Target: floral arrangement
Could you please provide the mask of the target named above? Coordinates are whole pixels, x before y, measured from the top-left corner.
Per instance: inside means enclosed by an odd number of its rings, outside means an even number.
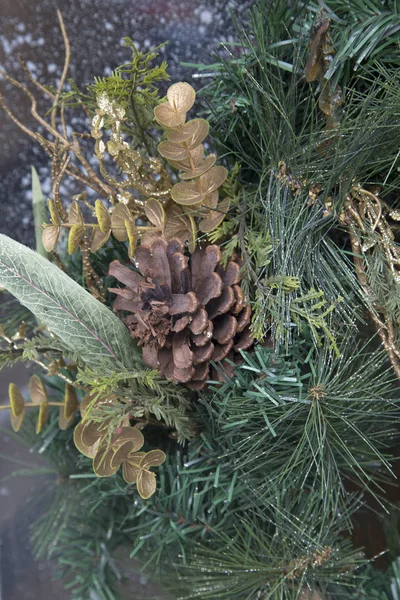
[[[0,283],[8,300],[3,304],[0,357],[1,367],[24,361],[33,366],[28,399],[11,383],[8,408],[13,429],[28,440],[39,436],[57,473],[66,481],[67,493],[56,494],[52,511],[63,521],[56,532],[47,516],[35,525],[37,555],[57,558],[59,573],[71,583],[73,598],[117,599],[120,576],[111,553],[130,544],[129,555],[141,557],[145,568],[156,560],[165,592],[181,598],[228,598],[232,600],[361,598],[373,577],[349,533],[362,505],[370,500],[385,508],[385,480],[390,481],[399,417],[399,360],[398,140],[400,135],[398,70],[393,48],[398,42],[400,16],[394,2],[381,7],[333,0],[323,9],[275,0],[270,7],[258,2],[250,18],[250,34],[240,38],[238,58],[210,66],[215,75],[200,94],[208,110],[198,104],[194,88],[185,81],[169,84],[165,63],[158,63],[158,49],[142,54],[128,37],[125,41],[133,56],[109,76],[89,84],[83,92],[67,76],[71,52],[62,16],[58,13],[66,51],[64,68],[57,90],[36,80],[22,60],[26,85],[1,71],[3,77],[29,99],[37,131],[23,124],[1,94],[0,102],[7,115],[45,150],[51,160],[52,192],[45,202],[37,173],[33,168],[33,203],[37,241],[36,252],[0,235]],[[76,110],[82,112],[86,130],[71,128]],[[36,94],[41,94],[51,107],[46,114],[40,114]],[[173,565],[177,577],[163,579]]]

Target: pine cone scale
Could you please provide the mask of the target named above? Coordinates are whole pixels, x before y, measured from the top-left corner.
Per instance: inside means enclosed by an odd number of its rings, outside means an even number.
[[[186,294],[171,294],[171,302],[169,306],[169,311],[168,311],[171,316],[179,315],[183,313],[189,313],[191,314],[196,312],[199,306],[199,300],[193,292],[190,292]]]
[[[208,325],[208,312],[204,309],[200,308],[196,313],[193,318],[189,326],[192,333],[196,335],[200,334],[204,332]]]
[[[148,246],[143,244],[137,248],[134,258],[138,273],[114,261],[110,269],[110,274],[127,287],[109,289],[118,296],[113,305],[116,310],[126,310],[132,313],[125,319],[132,335],[143,348],[143,360],[150,366],[159,370],[161,376],[185,384],[192,389],[201,389],[210,377],[210,361],[222,361],[227,358],[234,359],[236,351],[250,347],[253,342],[249,325],[251,316],[251,309],[240,286],[240,265],[233,257],[224,268],[221,264],[221,251],[217,245],[210,245],[204,248],[197,247],[190,257],[184,256],[182,243],[175,239],[168,242],[161,237],[151,239]],[[224,367],[226,373],[233,372],[229,364]]]
[[[196,293],[200,303],[205,306],[211,300],[218,297],[222,292],[222,281],[220,276],[216,273],[212,273],[212,274],[201,282],[201,286],[198,286]]]
[[[203,346],[198,346],[193,349],[194,358],[193,363],[194,365],[202,363],[210,360],[213,355],[215,346],[211,341]]]

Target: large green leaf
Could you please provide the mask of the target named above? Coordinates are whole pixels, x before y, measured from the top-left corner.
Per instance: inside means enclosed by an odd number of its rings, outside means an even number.
[[[98,366],[108,359],[122,363],[128,369],[138,356],[137,351],[128,331],[122,323],[113,313],[53,264],[37,253],[4,235],[0,235],[0,285],[9,291],[43,323],[89,366]]]
[[[36,242],[36,249],[39,254],[50,260],[51,255],[44,248],[42,241],[42,234],[41,227],[48,219],[46,207],[38,175],[36,169],[32,165],[31,169],[32,175],[32,197],[34,221]]]

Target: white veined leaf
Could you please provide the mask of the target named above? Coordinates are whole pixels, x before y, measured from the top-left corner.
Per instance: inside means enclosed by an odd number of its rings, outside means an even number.
[[[61,270],[37,253],[4,235],[0,235],[0,285],[12,294],[35,315],[37,319],[64,342],[66,346],[79,355],[88,366],[95,367],[103,364],[107,359],[121,363],[129,369],[138,357],[138,351],[127,330],[120,320],[105,306],[97,300]]]

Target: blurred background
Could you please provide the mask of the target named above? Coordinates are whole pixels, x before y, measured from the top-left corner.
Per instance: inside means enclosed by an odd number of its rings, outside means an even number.
[[[0,0],[0,67],[17,79],[23,76],[18,56],[22,55],[33,75],[42,83],[56,86],[63,66],[64,48],[56,13],[57,8],[61,9],[71,45],[71,65],[69,75],[81,88],[96,76],[108,75],[116,66],[129,59],[130,52],[121,45],[122,38],[129,35],[141,50],[147,50],[168,40],[161,52],[161,58],[167,61],[172,82],[183,80],[191,82],[194,69],[182,66],[182,62],[209,64],[220,43],[235,40],[235,28],[232,18],[232,12],[239,24],[244,25],[251,0],[64,0],[57,3],[52,0]],[[9,430],[8,411],[0,411],[0,600],[27,600],[43,598],[62,600],[69,598],[61,584],[51,580],[51,566],[45,563],[38,564],[33,561],[29,536],[29,524],[46,508],[37,503],[38,491],[47,483],[43,475],[29,475],[29,470],[41,465],[38,455],[21,445]],[[20,131],[0,108],[0,231],[29,246],[34,247],[34,233],[31,206],[31,164],[38,170],[44,194],[50,194],[50,172],[48,159],[42,149]],[[33,126],[28,103],[21,93],[5,82],[0,74],[0,89],[7,102],[26,125]],[[17,383],[23,393],[27,386],[30,373],[22,366],[0,372],[0,395],[2,403],[7,403],[7,390],[9,382]],[[161,593],[150,586],[142,575],[130,569],[130,578],[124,596],[128,598],[162,597]],[[13,471],[23,468],[28,475],[13,477]],[[193,84],[195,88],[202,84],[195,80]],[[44,102],[42,109],[48,108]]]

